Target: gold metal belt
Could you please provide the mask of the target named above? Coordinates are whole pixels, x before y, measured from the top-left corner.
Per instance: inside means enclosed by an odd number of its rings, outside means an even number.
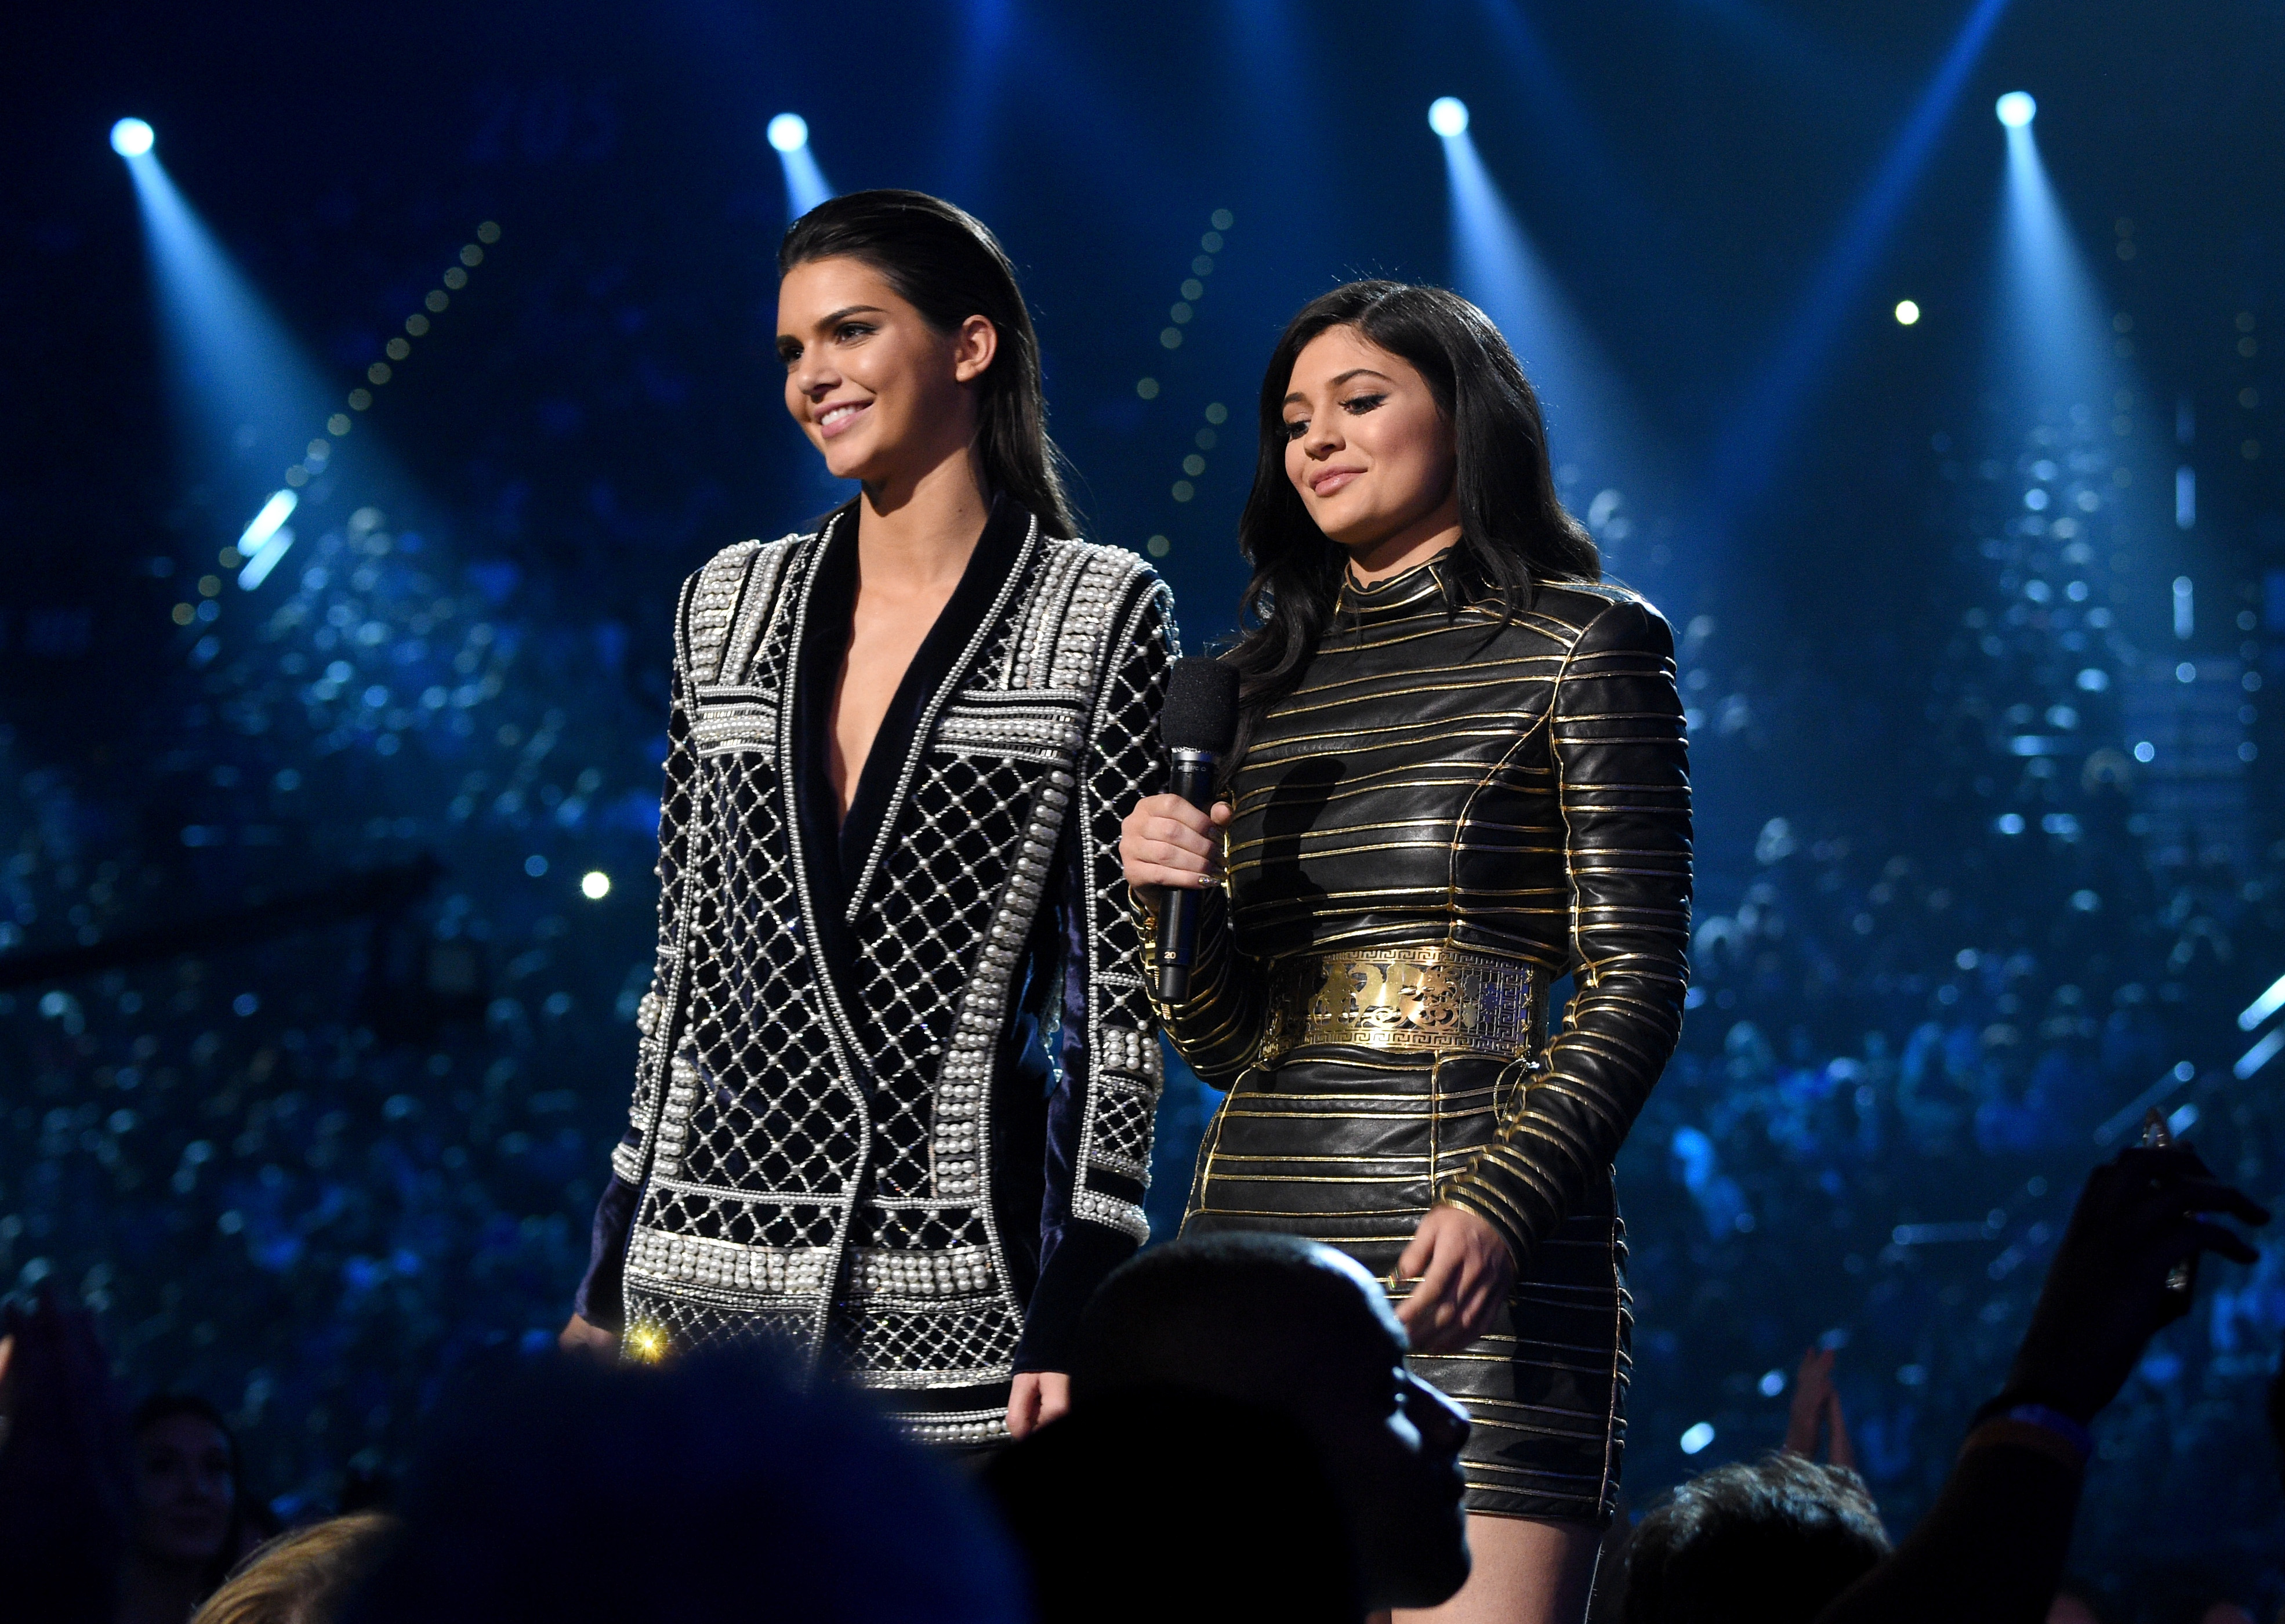
[[[1427,944],[1286,961],[1275,970],[1261,1061],[1266,1066],[1296,1047],[1328,1045],[1419,1051],[1484,1053],[1515,1057],[1529,1055],[1538,1044],[1543,992],[1541,972],[1522,963],[1443,944]]]

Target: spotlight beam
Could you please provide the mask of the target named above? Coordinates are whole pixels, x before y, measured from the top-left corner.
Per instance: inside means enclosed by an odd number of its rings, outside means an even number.
[[[1431,124],[1442,134],[1451,217],[1453,285],[1484,310],[1510,341],[1541,398],[1559,478],[1567,486],[1578,480],[1580,512],[1600,545],[1619,547],[1637,529],[1636,514],[1656,514],[1670,506],[1671,492],[1661,451],[1614,366],[1566,294],[1485,165],[1468,129],[1465,106],[1449,97],[1437,102]],[[1621,553],[1626,570],[1638,576],[1635,564]]]
[[[2006,175],[2000,260],[2002,281],[1995,358],[2006,368],[2002,388],[2031,414],[2100,404],[2112,388],[2111,333],[2093,279],[2044,169],[2031,121],[2030,97],[2014,91],[2001,99],[1999,111],[2006,142]]]
[[[1732,419],[1716,451],[1712,477],[1714,518],[1722,529],[1734,525],[1744,507],[1768,488],[1806,397],[1852,314],[1864,305],[1865,284],[1901,217],[1904,203],[2008,0],[1975,0],[1971,12],[1815,275],[1794,325]]]
[[[334,409],[334,390],[177,190],[149,142],[147,124],[140,135],[114,128],[114,149],[139,148],[125,156],[141,213],[178,423],[186,433],[190,474],[233,502],[272,490],[277,469],[296,459],[299,449]]]
[[[1525,7],[1515,0],[1478,0],[1477,9],[1497,39],[1505,66],[1523,82],[1524,94],[1516,100],[1532,117],[1536,131],[1535,144],[1570,181],[1570,190],[1581,207],[1596,209],[1619,235],[1638,235],[1652,229],[1652,220],[1635,186],[1634,177],[1615,163],[1598,134],[1599,121],[1574,92]],[[1614,269],[1624,274],[1634,262],[1621,255],[1621,263]],[[1656,296],[1670,297],[1670,289],[1661,286]]]
[[[788,112],[773,116],[767,127],[767,138],[780,158],[787,190],[789,218],[797,218],[834,195],[810,149],[808,127],[801,115]]]
[[[1016,36],[1013,0],[964,0],[961,29],[962,51],[952,111],[941,148],[950,197],[974,196],[982,181],[985,161],[999,128],[1009,70],[1010,46]]]
[[[1486,167],[1466,128],[1466,109],[1456,98],[1439,100],[1431,120],[1441,114],[1441,139],[1449,192],[1455,281],[1502,328],[1543,398],[1551,438],[1560,435],[1558,460],[1584,459],[1603,465],[1618,447],[1615,376]]]

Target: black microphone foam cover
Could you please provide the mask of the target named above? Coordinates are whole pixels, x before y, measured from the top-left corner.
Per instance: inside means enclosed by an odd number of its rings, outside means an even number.
[[[1161,741],[1168,749],[1198,750],[1219,757],[1227,755],[1234,744],[1237,721],[1238,675],[1235,669],[1213,657],[1197,656],[1177,659],[1170,669],[1168,687],[1160,718]]]

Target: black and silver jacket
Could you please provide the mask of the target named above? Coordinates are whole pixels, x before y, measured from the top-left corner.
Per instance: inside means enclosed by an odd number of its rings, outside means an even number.
[[[822,755],[855,595],[856,514],[844,507],[808,534],[726,549],[689,580],[681,600],[661,841],[660,934],[653,983],[639,1010],[639,1063],[629,1132],[615,1153],[582,1309],[639,1358],[725,1340],[771,1338],[883,1391],[909,1432],[930,1442],[975,1442],[999,1436],[1012,1370],[1060,1369],[1078,1310],[1098,1281],[1148,1237],[1142,1205],[1162,1063],[1117,850],[1121,816],[1164,775],[1156,724],[1175,639],[1169,594],[1142,560],[1122,550],[1050,537],[1028,514],[999,505],[958,588],[904,678],[842,820]]]

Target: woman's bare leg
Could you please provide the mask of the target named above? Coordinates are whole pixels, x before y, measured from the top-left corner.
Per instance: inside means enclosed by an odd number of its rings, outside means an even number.
[[[1396,1624],[1583,1624],[1591,1594],[1601,1533],[1586,1523],[1470,1514],[1466,1529],[1474,1563],[1468,1581],[1457,1596],[1433,1610],[1399,1610],[1392,1615]]]

